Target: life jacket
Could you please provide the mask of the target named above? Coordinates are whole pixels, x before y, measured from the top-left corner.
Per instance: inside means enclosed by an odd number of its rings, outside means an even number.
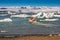
[[[35,20],[32,16],[31,18],[28,19],[34,21]]]

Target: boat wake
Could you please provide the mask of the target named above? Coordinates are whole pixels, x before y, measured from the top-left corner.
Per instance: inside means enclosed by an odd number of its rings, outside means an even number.
[[[35,21],[33,22],[32,23],[32,24],[37,25],[41,25],[47,27],[53,27],[58,26],[60,25],[52,24],[47,24],[49,23],[45,24],[47,23],[42,23]]]

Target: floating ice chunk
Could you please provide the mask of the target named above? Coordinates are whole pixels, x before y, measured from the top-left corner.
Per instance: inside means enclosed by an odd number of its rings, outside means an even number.
[[[54,17],[60,17],[60,15],[54,15]]]
[[[1,32],[8,32],[6,31],[0,31]]]
[[[5,18],[5,19],[0,20],[0,22],[11,22],[13,21],[9,18]]]
[[[60,19],[46,19],[44,20],[39,20],[42,21],[56,21]]]

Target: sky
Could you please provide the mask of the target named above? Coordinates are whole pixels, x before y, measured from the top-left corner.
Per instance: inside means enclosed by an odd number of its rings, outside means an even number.
[[[60,6],[60,0],[0,0],[0,6],[26,6],[28,5],[33,6]]]

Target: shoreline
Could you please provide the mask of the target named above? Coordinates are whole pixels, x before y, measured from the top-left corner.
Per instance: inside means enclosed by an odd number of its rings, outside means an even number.
[[[46,36],[34,35],[30,36],[26,36],[18,37],[12,37],[14,38],[10,37],[11,38],[4,37],[0,37],[0,40],[60,40],[60,36],[55,35],[53,36],[47,36],[49,35]]]

